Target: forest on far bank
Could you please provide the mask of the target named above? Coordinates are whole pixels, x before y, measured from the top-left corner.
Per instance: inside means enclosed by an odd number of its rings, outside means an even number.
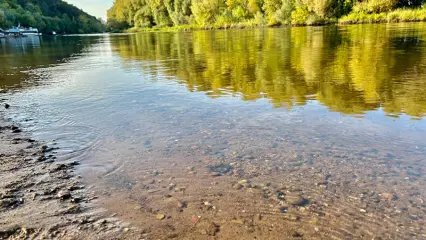
[[[20,24],[25,27],[33,27],[38,28],[40,32],[46,33],[54,31],[63,34],[97,33],[105,31],[105,24],[99,19],[97,19],[74,6],[61,0],[0,0],[0,28],[7,29],[11,27]]]
[[[136,29],[174,27],[195,27],[218,28],[260,26],[295,25],[319,25],[338,22],[347,23],[417,21],[426,21],[426,12],[423,8],[423,0],[302,0],[115,0],[113,5],[108,12],[108,28],[114,31],[119,31],[131,28]]]

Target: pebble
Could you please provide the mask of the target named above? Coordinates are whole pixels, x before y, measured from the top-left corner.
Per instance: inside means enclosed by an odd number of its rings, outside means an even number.
[[[195,216],[192,216],[191,221],[192,222],[195,224],[196,223],[199,221],[199,218]]]
[[[158,220],[163,220],[165,217],[165,215],[163,214],[157,214],[156,217]]]
[[[71,195],[70,191],[66,190],[62,190],[58,192],[57,197],[64,200],[65,199],[70,198],[71,196]]]
[[[308,222],[313,225],[316,225],[321,221],[317,218],[315,217],[310,220]]]
[[[213,223],[210,223],[207,230],[207,234],[211,236],[215,236],[215,235],[219,230],[219,226],[212,222]]]
[[[16,203],[16,200],[8,198],[0,200],[0,207],[8,207]]]
[[[13,198],[13,196],[10,192],[6,192],[4,193],[0,193],[0,199],[11,198]]]
[[[381,196],[383,199],[392,200],[393,200],[397,197],[392,193],[385,193],[387,192],[383,193],[382,192]]]
[[[75,204],[71,206],[66,209],[64,213],[69,214],[74,214],[80,212],[81,210],[79,206],[80,205]]]
[[[178,187],[173,190],[176,192],[185,192],[186,188],[184,187]]]
[[[169,190],[173,190],[176,186],[177,185],[172,183],[170,184],[169,184],[168,188]]]
[[[40,151],[42,152],[46,152],[48,150],[48,146],[47,145],[43,145],[40,147]]]
[[[235,220],[231,220],[231,223],[237,224],[244,225],[245,221],[244,223],[244,220],[240,219],[233,219]]]
[[[288,220],[295,221],[296,221],[300,219],[300,217],[294,214],[289,213],[285,216]]]
[[[287,214],[288,208],[288,207],[283,206],[279,208],[280,212],[285,214],[286,212]]]
[[[299,232],[295,230],[294,230],[292,231],[291,232],[291,236],[297,238],[304,237],[302,236],[304,235]]]
[[[326,186],[328,183],[328,181],[319,181],[321,182],[317,182],[316,185],[319,186]]]
[[[360,209],[360,212],[364,213],[368,212],[364,209]]]
[[[186,207],[186,203],[181,201],[178,201],[177,203],[177,207],[180,208],[185,208]]]
[[[200,232],[205,235],[213,236],[217,235],[216,234],[219,230],[219,225],[216,224],[212,222],[208,222],[201,225],[202,228]]]
[[[285,198],[287,202],[288,203],[295,206],[301,206],[305,205],[308,201],[304,198],[299,195],[287,195]]]
[[[71,202],[78,203],[82,201],[83,200],[83,196],[79,195],[76,195],[72,197]]]
[[[211,210],[213,207],[211,203],[206,201],[205,203],[204,201],[204,204],[207,208],[207,210]]]
[[[239,190],[243,188],[243,185],[238,183],[234,185],[233,188],[237,190]]]
[[[18,133],[22,132],[22,130],[15,126],[13,127],[12,128],[12,132],[14,133]]]
[[[171,239],[179,237],[178,236],[178,234],[174,233],[170,234],[169,235],[168,233],[167,238]]]
[[[248,180],[247,180],[243,179],[245,180],[241,180],[237,183],[243,185],[248,183]]]

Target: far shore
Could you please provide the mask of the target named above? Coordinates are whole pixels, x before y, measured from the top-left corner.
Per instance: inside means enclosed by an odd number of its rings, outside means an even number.
[[[338,25],[337,26],[360,24],[376,24],[393,23],[426,22],[426,9],[397,9],[393,11],[382,13],[372,13],[368,14],[364,13],[351,13],[338,19],[322,19],[312,22],[307,22],[303,24],[286,24],[264,25],[259,25],[243,22],[232,23],[225,25],[215,25],[215,24],[206,26],[194,25],[185,25],[161,27],[140,28],[134,27],[120,31],[114,32],[110,32],[115,34],[145,32],[174,32],[185,31],[208,30],[244,29],[251,28],[265,28],[288,27],[320,26]]]

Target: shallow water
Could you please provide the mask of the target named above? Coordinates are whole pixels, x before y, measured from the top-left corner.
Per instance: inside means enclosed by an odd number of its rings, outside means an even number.
[[[20,123],[37,138],[58,146],[59,161],[78,160],[82,163],[78,172],[99,196],[99,203],[124,220],[146,230],[147,238],[159,239],[176,235],[178,239],[210,239],[209,222],[220,226],[216,236],[220,239],[276,239],[283,236],[309,238],[424,239],[426,210],[425,198],[426,68],[426,25],[422,23],[406,24],[236,30],[228,31],[199,31],[188,33],[144,33],[133,35],[114,35],[30,38],[19,40],[0,40],[0,86],[11,90],[2,95],[12,104],[8,117]],[[296,204],[290,200],[301,195],[303,202]],[[158,212],[167,216],[163,221],[155,219]]]

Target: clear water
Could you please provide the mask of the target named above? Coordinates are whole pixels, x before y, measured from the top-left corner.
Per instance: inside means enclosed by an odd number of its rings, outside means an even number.
[[[0,40],[0,86],[9,90],[1,96],[8,99],[12,107],[6,116],[20,123],[37,138],[59,146],[58,161],[79,160],[82,164],[77,170],[100,197],[100,204],[123,219],[145,229],[154,238],[161,238],[176,231],[181,238],[198,239],[206,236],[193,229],[191,218],[195,216],[214,221],[221,226],[217,237],[224,239],[275,239],[284,232],[295,229],[308,238],[426,238],[424,226],[426,213],[425,196],[426,98],[426,26],[423,22],[406,24],[236,30],[228,31],[203,31],[175,33],[144,33],[132,35],[113,35],[29,38],[18,40]],[[288,196],[297,194],[308,200],[306,206],[294,206],[276,197],[277,190]],[[182,212],[169,204],[177,199],[189,204]],[[254,186],[235,189],[234,184],[244,178]],[[155,214],[161,212],[171,218],[160,221],[155,219]],[[204,201],[213,202],[215,209],[205,208]],[[235,219],[243,219],[244,224],[233,224]],[[262,220],[254,221],[256,214],[262,214]],[[178,186],[169,191],[169,183]],[[164,228],[164,224],[173,225],[172,229]],[[183,186],[185,191],[173,191]]]

